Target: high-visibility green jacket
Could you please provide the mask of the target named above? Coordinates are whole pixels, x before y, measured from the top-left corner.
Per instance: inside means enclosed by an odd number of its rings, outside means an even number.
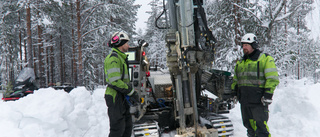
[[[262,96],[269,99],[272,99],[273,94],[276,87],[279,83],[278,72],[273,58],[269,55],[260,52],[257,48],[254,52],[249,55],[245,55],[239,62],[238,60],[234,70],[235,71],[233,79],[233,83],[231,87],[233,91],[237,94],[240,104],[260,104]]]
[[[117,94],[121,94],[122,96],[126,95],[130,95],[133,90],[132,90],[131,86],[129,86],[130,79],[129,78],[128,64],[127,55],[123,52],[121,51],[117,48],[112,48],[112,53],[108,55],[105,59],[104,64],[104,69],[106,76],[106,81],[108,85],[108,86],[105,93],[107,95],[111,95],[113,98],[113,102],[115,102],[115,98]]]

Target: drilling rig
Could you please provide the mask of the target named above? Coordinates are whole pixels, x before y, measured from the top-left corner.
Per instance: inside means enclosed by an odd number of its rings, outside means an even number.
[[[130,49],[128,53],[129,57],[129,65],[132,85],[141,98],[141,102],[137,106],[132,106],[130,110],[134,120],[133,136],[161,136],[162,132],[173,130],[175,131],[175,137],[227,137],[233,135],[233,126],[230,120],[222,113],[228,113],[234,106],[234,101],[231,95],[231,89],[232,77],[230,72],[212,69],[214,58],[215,46],[217,42],[207,24],[206,15],[203,6],[204,2],[201,0],[164,0],[164,12],[156,20],[155,25],[160,29],[166,29],[167,34],[165,39],[167,50],[167,67],[170,69],[168,73],[159,73],[151,71],[144,51],[148,44],[146,41],[140,41],[138,47]],[[164,26],[159,26],[158,23],[162,15],[166,15]],[[202,93],[205,91],[211,93],[216,96],[214,99]],[[162,80],[167,82],[158,82]]]

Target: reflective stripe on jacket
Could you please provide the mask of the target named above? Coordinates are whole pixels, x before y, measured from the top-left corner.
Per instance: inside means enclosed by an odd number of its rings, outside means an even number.
[[[255,50],[252,54],[248,56],[244,56],[243,60],[238,61],[235,68],[235,74],[233,79],[232,90],[237,90],[240,103],[249,104],[261,104],[261,97],[264,96],[267,98],[271,99],[273,95],[275,89],[279,82],[278,74],[274,59],[270,56],[260,52],[259,50]]]
[[[106,81],[108,85],[105,94],[113,96],[113,101],[115,101],[115,98],[118,93],[119,92],[123,94],[123,95],[127,95],[131,90],[128,85],[130,81],[129,77],[128,66],[127,55],[116,48],[112,48],[112,53],[108,55],[105,59],[104,64],[104,69],[106,76]]]

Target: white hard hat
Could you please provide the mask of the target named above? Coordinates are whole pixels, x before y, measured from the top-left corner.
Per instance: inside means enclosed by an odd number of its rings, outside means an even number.
[[[111,45],[109,46],[115,47],[119,47],[123,45],[130,40],[128,35],[126,33],[122,32],[115,32],[112,36],[110,42]]]
[[[258,44],[258,41],[256,35],[252,33],[248,33],[244,35],[241,40],[241,44],[250,44],[253,48],[257,48]]]

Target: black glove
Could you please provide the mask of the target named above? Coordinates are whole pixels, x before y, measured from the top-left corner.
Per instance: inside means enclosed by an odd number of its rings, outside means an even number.
[[[271,104],[272,103],[272,99],[265,98],[264,95],[261,99],[262,104],[265,106],[267,106]]]
[[[233,90],[231,94],[232,99],[231,97],[231,100],[235,103],[233,104],[238,104],[236,103],[240,100],[239,99],[237,95],[237,90]],[[236,85],[236,87],[237,87],[237,86]]]
[[[139,104],[140,103],[140,99],[138,94],[136,93],[138,92],[134,92],[131,96],[127,95],[126,94],[126,99],[130,106],[135,106]]]

